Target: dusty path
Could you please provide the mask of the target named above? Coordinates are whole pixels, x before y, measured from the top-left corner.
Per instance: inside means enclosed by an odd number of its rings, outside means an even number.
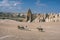
[[[60,40],[60,22],[59,22],[51,23],[53,22],[47,23],[30,23],[22,22],[18,22],[11,20],[0,20],[0,40]],[[20,30],[16,27],[19,25],[21,25],[26,26],[26,25],[31,29],[33,30],[30,31]],[[39,26],[43,26],[41,27],[45,29],[43,30],[46,32],[39,32],[36,28]]]

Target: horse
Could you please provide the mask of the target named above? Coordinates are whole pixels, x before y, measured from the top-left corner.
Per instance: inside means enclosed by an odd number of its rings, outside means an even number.
[[[22,26],[23,27],[18,26],[18,29],[22,29],[20,30],[26,29]]]
[[[43,32],[43,28],[37,28],[39,31]]]

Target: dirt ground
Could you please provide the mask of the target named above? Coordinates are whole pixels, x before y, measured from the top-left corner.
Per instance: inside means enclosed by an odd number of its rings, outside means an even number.
[[[44,22],[38,23],[31,23],[23,22],[19,22],[11,20],[5,19],[7,20],[0,20],[0,40],[60,40],[60,22],[46,22],[42,23]],[[22,30],[18,29],[17,25],[18,27],[18,25],[21,26],[26,26],[32,31]],[[37,26],[38,27],[41,26],[43,28],[44,32],[41,32],[37,30]]]

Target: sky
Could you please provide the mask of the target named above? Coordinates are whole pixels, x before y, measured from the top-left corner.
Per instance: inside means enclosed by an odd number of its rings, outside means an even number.
[[[18,12],[22,13],[20,12],[24,13],[27,12],[29,8],[30,8],[33,13],[48,13],[52,12],[55,13],[59,13],[60,11],[60,0],[0,0],[0,12]]]

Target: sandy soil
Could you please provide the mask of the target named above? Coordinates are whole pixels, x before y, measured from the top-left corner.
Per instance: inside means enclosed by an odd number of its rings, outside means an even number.
[[[7,20],[0,20],[0,40],[60,40],[60,22],[56,22],[42,23],[31,23],[23,22],[19,22],[11,20],[5,19]],[[22,26],[26,26],[27,25],[30,30],[31,28],[31,31],[21,30],[17,28],[18,25]],[[44,30],[44,32],[41,32],[36,29],[37,27],[41,26]]]

